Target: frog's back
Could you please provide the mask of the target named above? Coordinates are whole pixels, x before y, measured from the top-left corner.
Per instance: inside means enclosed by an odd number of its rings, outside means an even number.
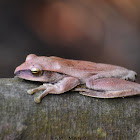
[[[119,66],[110,65],[110,64],[97,63],[89,61],[75,60],[69,59],[65,59],[58,57],[53,56],[51,57],[50,57],[53,64],[53,62],[57,62],[61,67],[61,68],[65,68],[74,70],[83,71],[89,71],[87,72],[94,71],[101,71],[107,69],[111,70],[110,69],[112,68],[113,69],[118,67],[119,69]]]
[[[71,76],[81,78],[79,77],[83,78],[86,77],[90,77],[90,76],[106,70],[108,69],[112,69],[113,68],[112,65],[103,64],[99,63],[98,64],[93,62],[88,61],[74,60],[68,59],[64,59],[59,57],[51,56],[52,57],[47,57],[47,61],[49,61],[48,64],[49,62],[49,67],[47,66],[48,68],[45,69],[49,70],[54,71],[66,74]],[[116,65],[115,67],[117,67]]]
[[[58,57],[52,56],[54,57],[49,57],[51,58],[51,62],[54,63],[56,63],[63,69],[61,70],[66,69],[74,70],[83,71],[94,71],[92,70],[96,71],[97,69],[97,64],[93,62],[88,61],[76,60],[69,59],[65,59]]]

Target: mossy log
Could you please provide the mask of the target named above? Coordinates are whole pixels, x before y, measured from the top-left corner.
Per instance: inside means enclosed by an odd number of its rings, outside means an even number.
[[[45,97],[40,104],[36,104],[33,99],[33,96],[36,96],[38,94],[30,95],[27,94],[27,89],[37,87],[40,83],[26,81],[14,78],[12,79],[0,79],[0,139],[3,140],[67,140],[133,140],[140,140],[140,96],[112,99],[101,99],[93,98],[81,95],[76,92],[69,91],[69,92],[59,95],[54,95],[50,94]]]

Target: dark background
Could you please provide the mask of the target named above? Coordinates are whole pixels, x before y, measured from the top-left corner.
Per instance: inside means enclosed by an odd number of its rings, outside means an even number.
[[[140,4],[140,0],[124,0],[120,1],[116,0],[106,0],[102,1],[94,0],[61,0],[57,1],[53,0],[40,0],[39,2],[35,0],[34,1],[30,0],[1,0],[0,3],[0,77],[12,77],[15,75],[13,73],[15,68],[25,60],[26,55],[33,53],[37,55],[43,55],[47,56],[54,55],[66,58],[86,60],[97,62],[113,64],[122,66],[135,71],[140,75]],[[138,82],[140,82],[140,78],[138,78]]]

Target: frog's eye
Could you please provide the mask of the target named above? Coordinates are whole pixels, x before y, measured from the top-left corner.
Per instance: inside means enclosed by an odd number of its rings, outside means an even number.
[[[35,76],[40,76],[42,73],[42,71],[38,68],[31,68],[31,73]]]

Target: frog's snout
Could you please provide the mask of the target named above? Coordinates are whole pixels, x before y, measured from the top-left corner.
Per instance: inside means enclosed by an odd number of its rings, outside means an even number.
[[[15,71],[14,74],[16,76],[20,75],[20,71]]]

